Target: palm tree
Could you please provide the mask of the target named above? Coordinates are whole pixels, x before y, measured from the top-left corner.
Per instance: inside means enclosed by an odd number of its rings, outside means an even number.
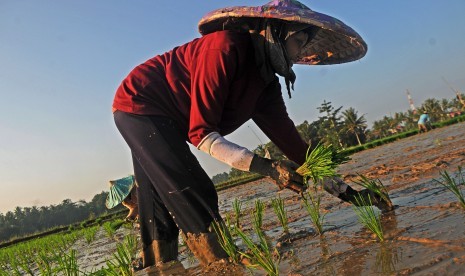
[[[342,112],[344,119],[344,123],[343,123],[346,133],[351,133],[355,135],[358,143],[360,145],[362,144],[360,139],[360,135],[364,133],[367,127],[366,120],[363,115],[359,117],[358,116],[357,112],[354,108],[350,107],[350,108]]]
[[[441,119],[443,110],[442,109],[439,100],[431,98],[429,98],[424,101],[420,109],[423,111],[427,111],[429,114],[432,121],[438,121]]]

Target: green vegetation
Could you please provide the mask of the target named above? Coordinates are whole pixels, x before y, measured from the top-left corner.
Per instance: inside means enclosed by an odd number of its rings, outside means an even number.
[[[442,178],[443,179],[439,180],[434,179],[436,182],[440,184],[451,192],[456,196],[459,201],[460,206],[464,209],[465,209],[465,201],[464,194],[460,187],[459,186],[465,184],[464,176],[463,176],[461,167],[458,167],[458,172],[457,176],[458,178],[457,182],[456,179],[451,177],[451,175],[446,171],[441,171],[440,174]]]
[[[237,247],[234,242],[230,229],[231,229],[230,219],[227,215],[224,222],[213,221],[212,226],[218,237],[221,246],[229,256],[232,262],[239,263],[240,259],[240,255]],[[232,227],[239,229],[240,228],[236,225]]]
[[[271,245],[268,242],[264,233],[261,229],[254,227],[255,233],[258,238],[258,244],[255,244],[251,238],[241,230],[237,227],[236,230],[238,235],[246,246],[248,250],[244,251],[239,251],[239,254],[250,261],[250,263],[246,265],[251,268],[256,268],[260,267],[263,269],[271,276],[279,275],[279,264],[280,258],[279,254],[276,249],[273,250]]]
[[[287,212],[284,207],[284,201],[278,194],[278,197],[273,199],[272,200],[272,204],[274,211],[278,218],[283,228],[284,233],[287,234],[289,233],[289,229],[288,222]]]
[[[337,166],[349,160],[349,158],[339,153],[332,145],[326,146],[319,143],[314,149],[310,151],[310,146],[307,151],[306,158],[305,162],[295,171],[304,177],[304,182],[305,184],[309,178],[316,184],[326,177],[332,177],[337,176],[336,170]]]
[[[135,235],[127,235],[122,243],[117,244],[117,250],[113,255],[113,259],[107,260],[106,264],[108,268],[105,271],[105,275],[124,276],[128,276],[133,275],[132,270],[131,264],[133,259],[135,259],[137,252],[137,239]]]
[[[320,214],[320,206],[321,196],[319,195],[314,195],[311,191],[307,191],[307,195],[306,197],[303,193],[302,196],[302,201],[303,201],[307,211],[316,230],[319,235],[322,235],[324,231],[323,229],[324,223],[324,219],[325,215]]]
[[[381,222],[380,215],[381,214],[377,213],[372,205],[370,197],[368,197],[368,202],[361,196],[355,198],[358,206],[353,207],[359,219],[360,223],[370,230],[377,236],[380,241],[384,241],[384,235]]]
[[[373,180],[359,174],[360,179],[358,180],[354,180],[353,182],[371,191],[379,196],[386,202],[391,202],[391,201],[389,197],[387,189],[382,183],[379,179]]]
[[[61,232],[11,245],[0,249],[0,275],[131,275],[131,263],[136,254],[137,240],[135,235],[127,235],[122,243],[117,245],[116,251],[113,255],[107,262],[108,268],[103,268],[97,271],[82,271],[77,262],[77,255],[78,251],[72,247],[79,241],[89,244],[95,239],[96,234],[101,228],[97,225],[81,229],[80,227],[71,232]],[[116,219],[113,223],[108,221],[108,225],[115,227],[121,226],[121,219]]]
[[[232,203],[232,207],[235,215],[235,226],[240,228],[240,220],[241,216],[242,202],[238,199],[236,197]]]
[[[255,208],[252,215],[253,215],[253,219],[254,227],[258,229],[261,229],[263,222],[263,217],[265,206],[263,202],[259,199],[258,198],[255,202]]]

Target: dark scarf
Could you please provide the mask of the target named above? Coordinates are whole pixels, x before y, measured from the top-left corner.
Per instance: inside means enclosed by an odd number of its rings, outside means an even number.
[[[271,24],[269,20],[265,20],[258,24],[257,25],[257,29],[251,30],[250,34],[254,45],[255,51],[256,62],[262,77],[267,85],[275,79],[275,73],[283,77],[284,77],[289,97],[291,99],[291,87],[293,91],[296,78],[296,76],[292,69],[292,64],[289,59],[282,41],[279,37],[278,31]]]

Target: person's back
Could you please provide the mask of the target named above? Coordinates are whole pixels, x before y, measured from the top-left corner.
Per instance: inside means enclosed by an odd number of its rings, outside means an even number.
[[[418,121],[418,128],[420,133],[428,131],[428,129],[426,125],[430,121],[429,116],[427,112],[424,112],[420,117]]]
[[[429,115],[426,113],[425,113],[421,115],[418,121],[419,124],[427,124],[425,123],[429,122]]]

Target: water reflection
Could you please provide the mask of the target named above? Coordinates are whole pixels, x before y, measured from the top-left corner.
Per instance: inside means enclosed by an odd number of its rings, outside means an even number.
[[[376,255],[375,263],[376,271],[377,273],[390,274],[397,272],[396,270],[396,266],[399,262],[399,255],[397,249],[398,249],[396,245],[390,241],[386,241],[379,244],[379,249]]]
[[[324,236],[320,236],[321,260],[322,259],[321,263],[321,267],[325,273],[325,275],[337,275],[336,270],[334,266],[334,262],[335,262],[333,258],[331,258],[332,254],[331,248],[330,248],[326,239]]]

